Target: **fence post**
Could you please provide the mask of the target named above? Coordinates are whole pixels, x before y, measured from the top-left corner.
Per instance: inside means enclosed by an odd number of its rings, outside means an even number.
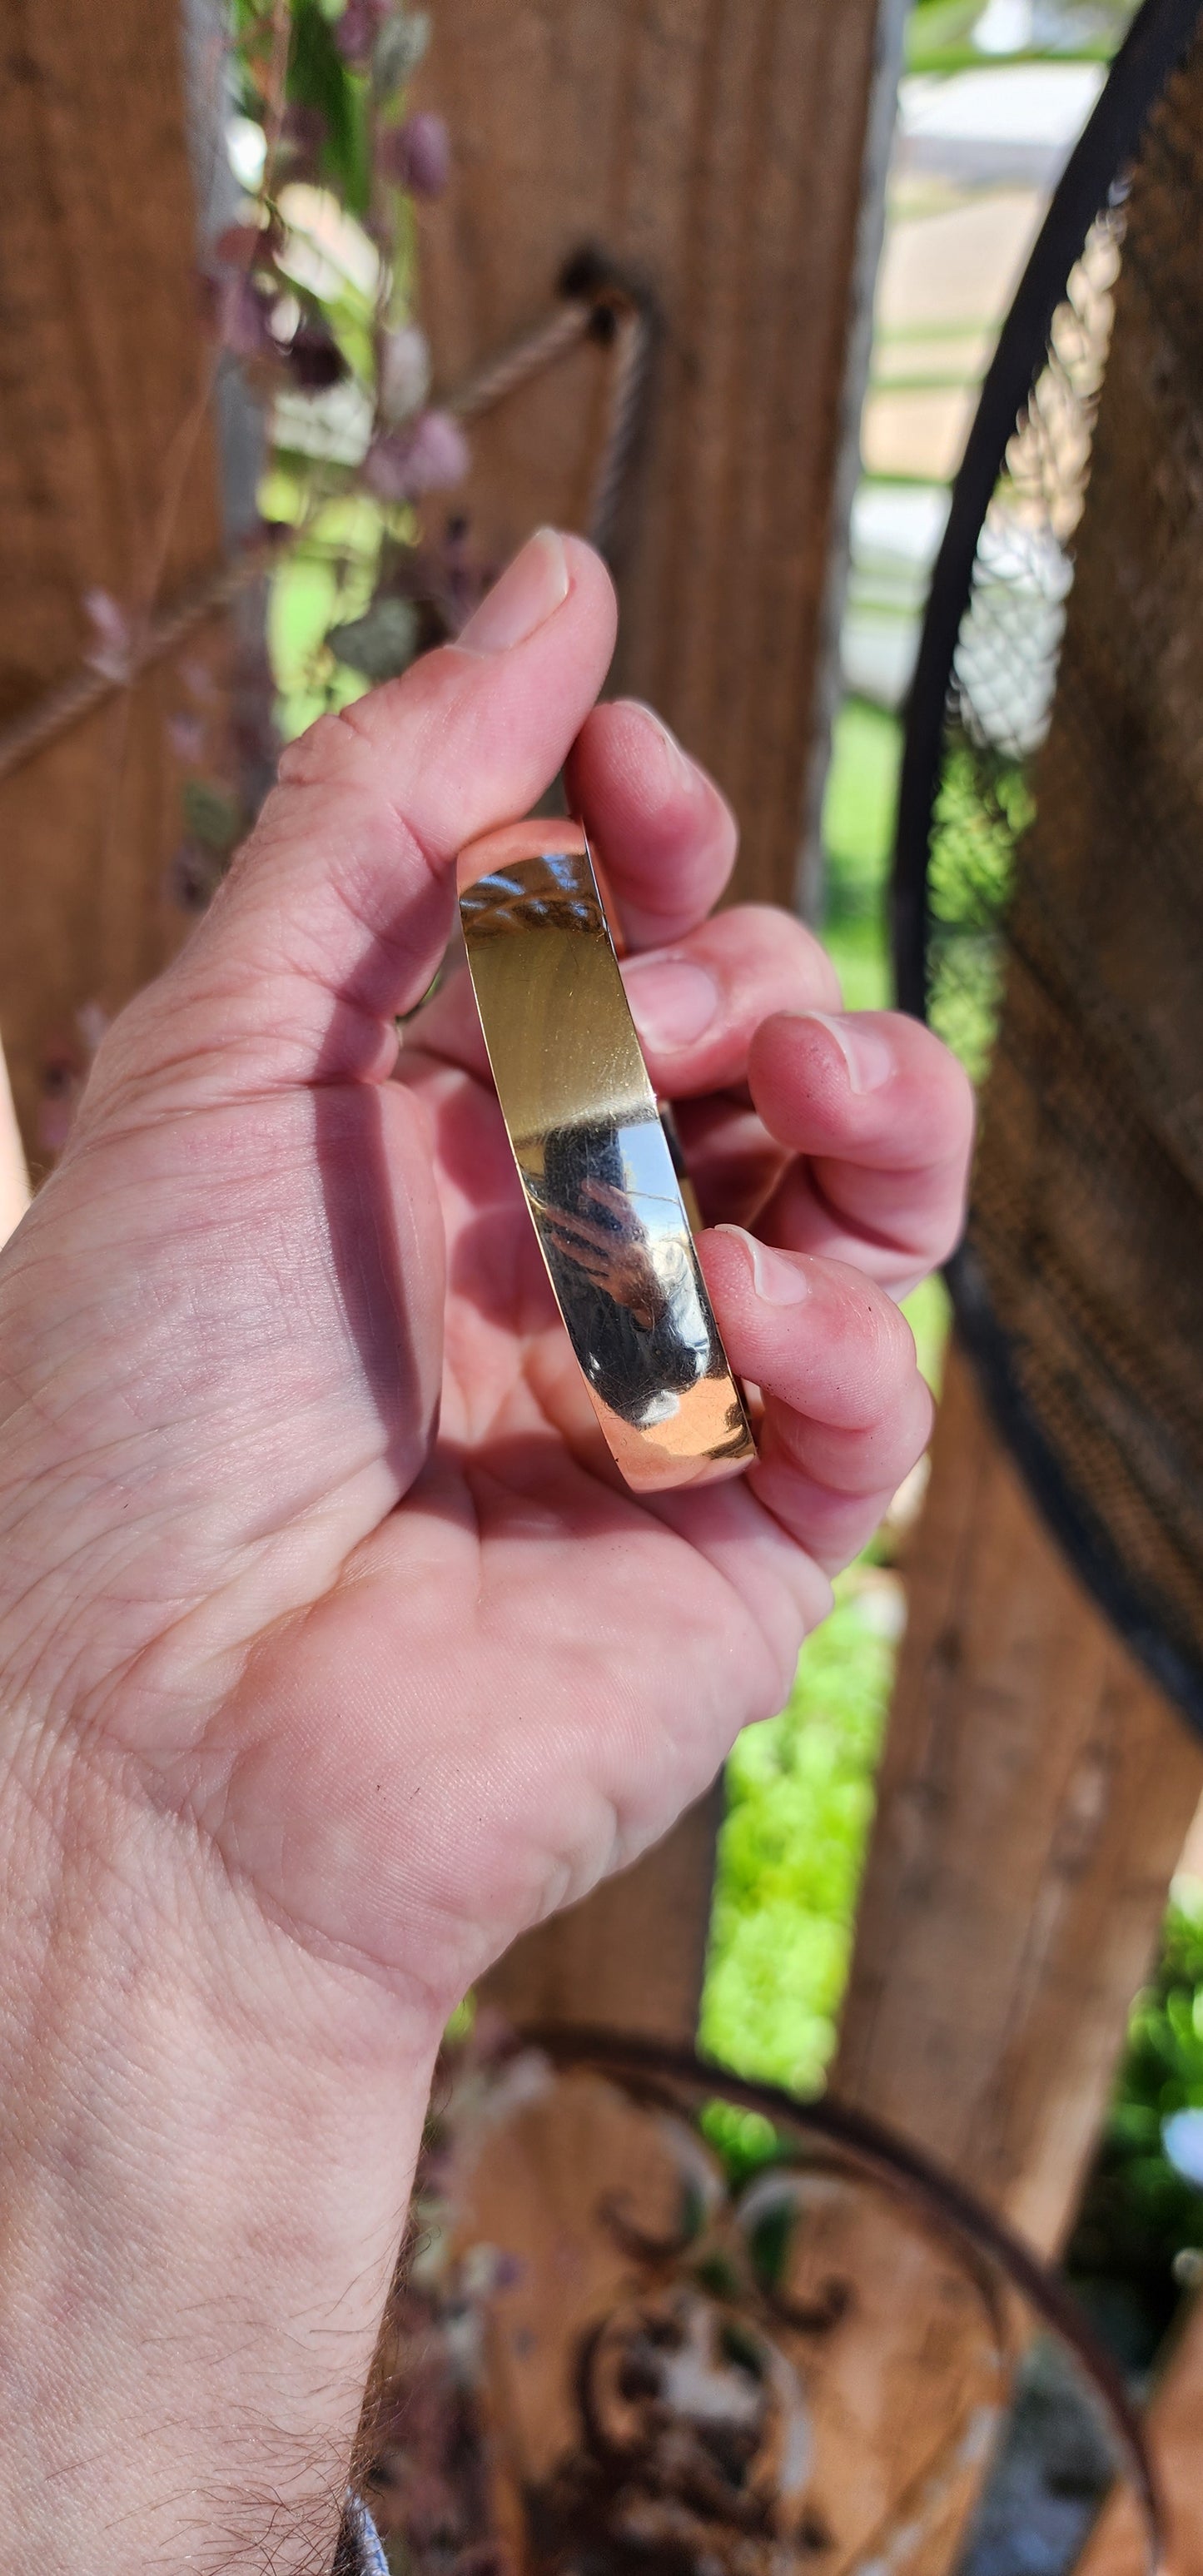
[[[1203,1786],[1203,1748],[1118,1642],[1049,1537],[988,1419],[965,1359],[953,1348],[938,1419],[929,1490],[907,1568],[908,1610],[834,2083],[840,2098],[872,2109],[964,2176],[1044,2252],[1055,2252],[1067,2226],[1110,2092],[1131,2001],[1153,1956],[1171,1878]]]
[[[419,268],[438,381],[450,386],[545,307],[566,258],[587,244],[628,268],[653,295],[662,326],[646,447],[618,535],[622,627],[613,685],[654,703],[732,798],[743,829],[742,894],[793,902],[816,705],[820,701],[834,507],[856,299],[871,286],[858,267],[867,124],[889,80],[902,14],[895,0],[746,1],[716,10],[697,0],[666,0],[652,12],[633,0],[444,0],[420,83],[422,100],[448,115],[457,159],[449,197],[423,216]],[[604,373],[586,348],[473,434],[477,460],[466,501],[478,542],[502,554],[542,520],[581,525],[605,398]]]
[[[175,12],[157,0],[111,0],[100,14],[85,0],[61,0],[51,9],[20,5],[10,11],[0,109],[0,302],[9,357],[0,397],[0,721],[16,716],[77,665],[93,639],[85,599],[99,589],[133,615],[219,562],[221,535],[196,287],[196,240]],[[166,724],[180,702],[179,671],[164,666],[49,745],[0,782],[0,880],[5,928],[0,963],[0,1019],[18,1114],[35,1165],[46,1162],[56,1098],[83,1072],[101,1011],[112,1012],[160,967],[187,925],[167,894],[166,867],[180,834],[179,779]],[[187,658],[202,665],[212,650],[208,633],[193,639]]]

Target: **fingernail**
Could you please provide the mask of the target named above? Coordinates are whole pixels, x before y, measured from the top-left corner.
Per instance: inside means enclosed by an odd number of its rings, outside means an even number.
[[[713,1231],[729,1236],[739,1244],[748,1261],[755,1293],[771,1306],[787,1306],[803,1302],[810,1292],[808,1274],[777,1249],[762,1243],[738,1226],[720,1223]]]
[[[888,1040],[862,1017],[855,1014],[829,1015],[816,1010],[799,1015],[820,1025],[830,1033],[844,1057],[852,1090],[857,1093],[869,1092],[882,1086],[894,1070],[894,1055]]]
[[[716,1016],[720,999],[719,987],[707,970],[687,960],[646,958],[628,962],[623,971],[630,1004],[641,1038],[654,1049],[674,1049],[698,1039]]]
[[[553,614],[569,594],[570,576],[565,548],[560,534],[552,528],[541,528],[525,544],[465,624],[457,640],[459,648],[483,655],[504,651],[524,642]]]

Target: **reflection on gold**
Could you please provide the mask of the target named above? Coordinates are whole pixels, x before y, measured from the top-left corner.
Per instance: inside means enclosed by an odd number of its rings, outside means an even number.
[[[746,1410],[723,1351],[697,1258],[678,1175],[644,1065],[583,831],[572,824],[535,823],[505,827],[460,855],[460,906],[468,957],[502,1112],[555,1294],[607,1441],[628,1483],[649,1491],[731,1474],[756,1455]]]
[[[564,1263],[574,1263],[584,1279],[622,1306],[650,1333],[663,1319],[667,1308],[667,1288],[650,1256],[643,1229],[622,1190],[610,1183],[589,1177],[582,1186],[581,1198],[595,1202],[611,1220],[608,1225],[577,1211],[539,1205],[541,1232]]]
[[[675,1414],[653,1427],[634,1427],[593,1398],[607,1442],[628,1484],[636,1491],[656,1491],[706,1481],[741,1470],[756,1454],[737,1384],[730,1376],[704,1380],[680,1398]]]

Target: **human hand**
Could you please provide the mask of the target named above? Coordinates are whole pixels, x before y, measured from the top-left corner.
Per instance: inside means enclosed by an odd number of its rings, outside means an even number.
[[[610,585],[588,548],[542,536],[527,549],[462,640],[292,745],[257,830],[183,956],[119,1020],[103,1044],[68,1149],[0,1266],[5,1432],[0,1487],[0,1656],[8,1794],[35,1823],[39,1870],[121,1955],[170,1957],[222,2023],[287,2046],[297,2117],[341,2079],[357,2150],[336,2121],[344,2173],[373,2166],[362,2228],[338,2240],[368,2282],[348,2335],[352,2385],[404,2186],[404,2154],[384,2147],[397,2053],[420,2071],[458,1994],[519,1930],[646,1846],[710,1780],[738,1728],[782,1704],[802,1636],[828,1606],[828,1575],[862,1543],[927,1438],[930,1406],[895,1298],[949,1248],[959,1224],[972,1116],[964,1077],[926,1031],[889,1014],[844,1018],[832,969],[800,924],[755,907],[705,920],[734,858],[733,824],[716,791],[640,708],[593,707],[614,639]],[[729,1358],[766,1396],[761,1462],[739,1483],[637,1501],[616,1483],[551,1298],[486,1070],[466,979],[454,977],[396,1045],[393,1022],[427,987],[453,923],[453,855],[474,834],[530,808],[567,757],[570,789],[601,850],[635,950],[626,982],[656,1089],[674,1100],[708,1221],[700,1252]]]
[[[732,824],[715,791],[640,709],[591,706],[612,646],[610,588],[585,548],[539,539],[509,583],[551,582],[545,619],[507,651],[445,651],[292,746],[257,832],[185,955],[127,1013],[103,1046],[71,1145],[5,1263],[3,1322],[14,1399],[3,1480],[5,1658],[33,1702],[218,1850],[229,1878],[308,1949],[337,1952],[390,1984],[419,1983],[440,2015],[513,1933],[643,1847],[711,1777],[738,1727],[784,1699],[802,1635],[828,1605],[827,1575],[862,1543],[926,1439],[930,1416],[909,1333],[890,1300],[949,1248],[959,1218],[970,1124],[968,1086],[933,1038],[902,1018],[840,1014],[834,972],[799,923],[755,907],[704,920],[734,858]],[[491,1090],[469,989],[461,977],[410,1030],[397,1067],[393,1020],[428,983],[452,925],[454,851],[477,830],[527,807],[571,752],[571,781],[640,949],[627,980],[656,1086],[676,1101],[707,1218],[757,1224],[775,1253],[725,1231],[703,1241],[705,1271],[732,1362],[766,1392],[763,1462],[740,1485],[638,1502],[616,1487],[549,1293]]]

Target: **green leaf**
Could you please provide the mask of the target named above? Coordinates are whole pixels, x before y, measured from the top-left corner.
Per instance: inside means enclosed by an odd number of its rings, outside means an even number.
[[[336,46],[330,24],[317,0],[293,0],[293,29],[288,78],[288,97],[297,104],[319,110],[325,120],[327,132],[321,155],[321,172],[341,195],[349,211],[362,217],[369,210],[370,176],[366,118],[367,84],[350,72]]]
[[[183,783],[182,800],[185,822],[190,836],[204,848],[222,856],[233,848],[241,833],[242,819],[235,801],[222,786],[207,780],[192,777]]]

